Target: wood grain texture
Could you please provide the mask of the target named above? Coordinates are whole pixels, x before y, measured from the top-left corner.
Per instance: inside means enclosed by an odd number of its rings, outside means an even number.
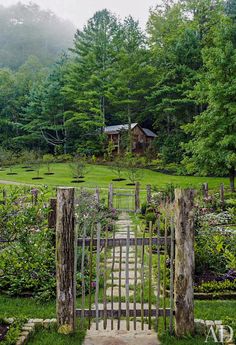
[[[75,331],[76,319],[76,251],[77,253],[76,247],[77,241],[75,227],[74,200],[74,188],[58,188],[57,193],[57,211],[56,234],[56,270],[57,292],[57,299],[56,303],[57,315],[58,331],[62,333],[70,333]]]
[[[175,189],[175,239],[176,243],[175,250],[175,279],[174,283],[175,301],[175,327],[176,335],[180,337],[194,333],[194,301],[193,284],[194,262],[194,238],[193,217],[194,195],[194,191],[190,189],[182,190],[184,189]]]

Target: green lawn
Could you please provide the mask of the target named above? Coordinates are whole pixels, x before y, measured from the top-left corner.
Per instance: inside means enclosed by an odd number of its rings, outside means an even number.
[[[34,299],[20,298],[10,298],[0,294],[0,304],[1,316],[12,317],[21,316],[25,316],[28,318],[55,318],[55,302],[51,302],[43,304],[37,303]],[[195,301],[195,318],[198,318],[210,320],[223,320],[227,317],[235,318],[236,301],[217,300],[215,301]],[[79,327],[80,331],[73,336],[66,336],[58,335],[54,329],[48,330],[39,330],[29,344],[40,345],[50,345],[54,344],[65,345],[73,344],[80,345],[84,336],[84,332]],[[176,339],[167,335],[161,335],[160,337],[162,345],[188,345],[193,344],[200,345],[204,345],[204,339],[200,337],[190,338],[179,340]]]
[[[4,171],[0,171],[0,180],[13,181],[35,185],[36,184],[44,184],[54,186],[64,185],[67,186],[77,186],[95,187],[97,186],[107,188],[112,181],[112,179],[117,177],[114,173],[108,166],[98,165],[88,165],[88,172],[84,178],[85,182],[80,184],[70,183],[73,180],[69,164],[63,163],[52,164],[52,171],[55,174],[48,176],[43,174],[47,171],[46,166],[42,166],[40,170],[40,176],[44,178],[41,180],[32,180],[32,178],[36,176],[36,172],[26,172],[25,169],[20,166],[15,167],[12,171],[18,175],[6,175],[10,172],[8,169]],[[211,177],[180,176],[174,176],[156,172],[146,169],[142,169],[143,175],[140,180],[142,189],[148,184],[155,185],[162,189],[167,183],[172,183],[181,187],[191,187],[200,188],[203,182],[208,182],[210,189],[217,188],[223,182],[227,187],[229,183],[227,178]],[[114,187],[129,188],[132,187],[125,185],[131,181],[125,180],[127,181],[113,182]]]

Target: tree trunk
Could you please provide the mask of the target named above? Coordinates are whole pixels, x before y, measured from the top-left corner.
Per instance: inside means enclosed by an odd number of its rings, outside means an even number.
[[[230,182],[230,188],[231,192],[235,192],[235,167],[231,167],[231,168],[229,172]]]

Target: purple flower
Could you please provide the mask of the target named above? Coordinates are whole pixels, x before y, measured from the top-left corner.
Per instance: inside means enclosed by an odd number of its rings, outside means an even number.
[[[37,195],[38,193],[38,189],[34,188],[31,190],[31,194],[33,195]]]

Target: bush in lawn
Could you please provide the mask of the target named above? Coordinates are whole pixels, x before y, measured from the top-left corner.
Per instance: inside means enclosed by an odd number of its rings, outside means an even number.
[[[88,172],[87,162],[85,157],[83,156],[76,156],[73,161],[70,165],[70,168],[72,173],[72,177],[77,180],[84,177]]]
[[[42,179],[42,177],[40,177],[40,171],[42,164],[42,163],[41,159],[38,158],[34,163],[33,165],[34,169],[35,170],[37,175],[31,179]]]
[[[117,157],[115,161],[114,161],[110,167],[111,171],[118,177],[112,180],[116,181],[121,181],[125,179],[122,177],[124,173],[124,161],[121,157]]]
[[[143,174],[142,170],[138,168],[138,162],[135,157],[131,156],[133,155],[129,153],[127,153],[125,159],[125,165],[126,175],[131,184],[133,185],[137,182],[142,178]]]
[[[31,168],[33,164],[37,159],[37,153],[35,151],[29,150],[25,150],[21,152],[20,155],[19,159],[21,164],[24,164],[24,167],[27,168]]]
[[[13,153],[11,151],[5,150],[6,149],[0,147],[0,170],[2,170],[7,166],[11,164],[11,158]]]
[[[111,141],[113,140],[109,141],[106,151],[106,154],[107,160],[112,161],[114,156],[115,155],[113,153],[115,149],[115,145],[113,141]]]
[[[55,161],[59,163],[65,163],[72,162],[73,160],[73,156],[69,154],[63,154],[55,156]]]
[[[44,155],[43,156],[43,163],[46,164],[47,168],[47,173],[48,175],[52,174],[51,167],[51,165],[54,161],[54,156],[51,154],[46,154]]]

